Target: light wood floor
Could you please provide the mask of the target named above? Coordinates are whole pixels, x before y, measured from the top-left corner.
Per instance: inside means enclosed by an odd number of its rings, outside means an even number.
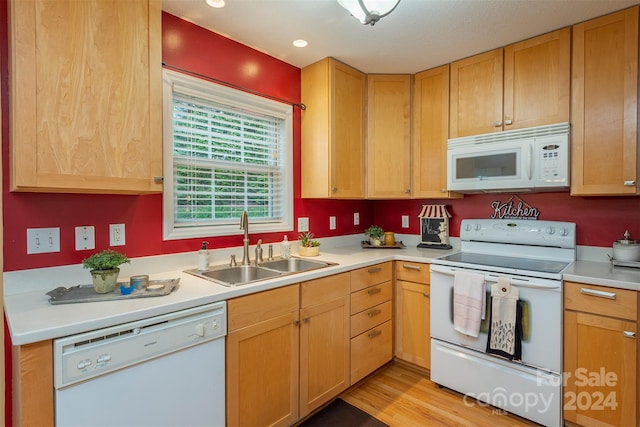
[[[428,379],[428,373],[418,371],[397,362],[392,362],[368,379],[347,391],[340,397],[347,402],[363,410],[392,427],[459,426],[496,426],[539,426],[534,423],[491,407],[465,404],[462,394],[444,388],[440,389]]]

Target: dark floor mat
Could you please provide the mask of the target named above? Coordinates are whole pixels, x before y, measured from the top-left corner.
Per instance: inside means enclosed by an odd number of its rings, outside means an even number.
[[[388,425],[378,420],[374,417],[359,409],[347,403],[341,399],[336,400],[304,422],[298,427],[388,427]]]

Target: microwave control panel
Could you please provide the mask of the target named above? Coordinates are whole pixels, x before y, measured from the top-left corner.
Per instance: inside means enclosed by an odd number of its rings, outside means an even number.
[[[537,158],[534,163],[537,164],[536,181],[541,182],[568,185],[568,138],[555,136],[544,138],[536,138],[534,151]]]

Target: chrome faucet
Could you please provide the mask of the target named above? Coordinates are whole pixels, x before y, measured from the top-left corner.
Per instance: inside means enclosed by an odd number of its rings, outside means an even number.
[[[250,265],[249,248],[248,225],[249,227],[248,220],[248,216],[246,210],[241,213],[240,228],[244,230],[243,249],[243,257],[241,265]]]

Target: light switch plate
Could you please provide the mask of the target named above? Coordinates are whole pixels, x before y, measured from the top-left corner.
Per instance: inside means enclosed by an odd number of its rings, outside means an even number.
[[[27,228],[27,254],[34,254],[45,253],[60,252],[60,230],[59,226],[54,228]]]
[[[77,251],[95,249],[95,226],[80,226],[75,228],[75,248]]]
[[[402,228],[409,228],[409,216],[407,215],[403,215],[402,218]]]
[[[298,220],[298,232],[305,232],[309,231],[309,218],[307,217],[299,217]]]
[[[359,225],[360,223],[360,217],[359,212],[355,212],[353,215],[353,221],[354,225]]]
[[[329,227],[330,230],[335,230],[336,228],[336,217],[334,216],[330,216],[329,221],[330,222]]]

